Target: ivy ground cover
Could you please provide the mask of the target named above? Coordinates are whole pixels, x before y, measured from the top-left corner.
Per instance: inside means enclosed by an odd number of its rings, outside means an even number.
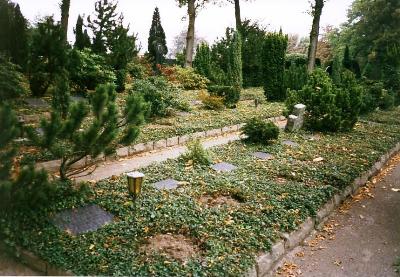
[[[133,203],[127,192],[127,182],[124,176],[115,177],[96,183],[90,183],[88,194],[69,197],[47,209],[29,216],[21,214],[1,215],[0,235],[7,238],[8,244],[18,244],[59,267],[70,270],[79,275],[192,276],[241,276],[255,263],[255,255],[269,249],[281,232],[288,232],[294,229],[308,216],[314,216],[316,212],[333,194],[352,182],[359,174],[367,169],[384,153],[400,140],[400,119],[400,110],[388,112],[376,112],[357,125],[352,132],[333,134],[312,134],[304,132],[297,134],[281,134],[279,140],[271,146],[248,145],[238,142],[212,149],[214,162],[228,162],[238,167],[235,171],[224,173],[217,173],[208,167],[194,166],[179,159],[151,166],[142,170],[146,176],[142,196]],[[55,212],[69,208],[78,207],[87,204],[97,204],[115,216],[114,222],[96,231],[76,236],[59,230],[52,224],[51,217]],[[179,235],[186,238],[194,246],[195,254],[186,260],[177,260],[161,252],[146,252],[144,247],[151,238],[161,234]],[[159,191],[151,184],[171,177],[181,182],[180,188],[170,191]],[[258,151],[270,153],[274,158],[270,160],[259,160],[251,155]],[[297,143],[298,147],[283,145],[284,139]],[[231,200],[215,204],[222,198]]]

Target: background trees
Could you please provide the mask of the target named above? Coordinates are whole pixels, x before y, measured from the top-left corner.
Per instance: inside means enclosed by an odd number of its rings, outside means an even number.
[[[68,28],[69,18],[70,0],[62,0],[62,2],[60,6],[61,10],[61,27],[63,31],[63,35],[64,41],[67,41]]]
[[[13,3],[8,0],[0,0],[0,52],[11,58],[11,62],[15,63],[25,70],[29,52],[28,45],[28,22],[21,13],[19,5]]]
[[[311,72],[314,70],[318,43],[320,24],[320,20],[324,3],[325,0],[315,0],[315,3],[312,4],[312,10],[311,14],[313,15],[313,19],[312,28],[310,34],[310,43],[308,53],[308,71]]]
[[[86,28],[84,31],[84,23],[83,18],[79,15],[76,23],[76,27],[74,29],[75,38],[75,42],[74,47],[78,49],[78,50],[82,50],[85,48],[89,48],[91,47],[91,43],[90,38],[88,34]]]

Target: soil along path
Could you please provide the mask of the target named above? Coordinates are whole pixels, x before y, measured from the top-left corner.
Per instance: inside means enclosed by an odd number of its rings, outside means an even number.
[[[313,236],[306,240],[305,245],[296,248],[283,258],[272,276],[341,277],[360,277],[373,276],[380,277],[399,276],[393,265],[396,259],[400,254],[400,154],[394,157],[383,171],[369,182],[366,187],[362,187],[356,195],[346,201],[329,219],[320,232],[316,232]]]

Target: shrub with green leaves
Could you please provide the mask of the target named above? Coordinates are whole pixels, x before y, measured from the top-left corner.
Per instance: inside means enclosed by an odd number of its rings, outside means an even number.
[[[138,94],[143,96],[144,100],[150,104],[150,116],[164,116],[168,115],[168,109],[174,108],[178,108],[180,106],[176,99],[178,98],[177,95],[181,92],[177,88],[169,83],[165,78],[161,77],[151,77],[144,80],[136,80],[133,84],[131,94]]]
[[[184,161],[194,163],[192,164],[202,165],[206,166],[211,164],[212,160],[211,156],[212,156],[211,152],[205,149],[201,143],[202,142],[198,139],[195,140],[190,142],[187,146],[187,151],[181,156]]]
[[[106,59],[102,56],[94,53],[91,49],[86,48],[86,49],[80,51],[75,49],[69,53],[69,57],[68,70],[72,88],[78,92],[85,93],[89,90],[94,90],[98,85],[106,83],[113,83],[116,81],[116,77],[114,73],[112,68],[107,64]]]
[[[288,36],[281,33],[268,33],[265,38],[264,44],[262,49],[264,85],[264,91],[266,96],[268,100],[275,101],[282,101],[286,99],[286,91],[284,87],[284,81],[285,59],[286,50],[288,45]]]
[[[211,95],[218,96],[223,98],[224,105],[227,107],[234,107],[240,99],[240,94],[237,93],[237,89],[231,86],[224,86],[214,85],[208,87],[208,91],[209,91]]]
[[[297,90],[299,90],[306,84],[308,76],[307,69],[305,65],[300,65],[292,64],[287,68],[285,69],[284,76],[284,89]]]
[[[335,87],[331,79],[326,72],[320,69],[316,69],[309,77],[307,84],[300,91],[290,91],[286,104],[288,110],[292,110],[295,104],[300,103],[306,105],[307,109],[305,117],[305,123],[307,128],[312,130],[337,132],[338,131],[346,131],[351,129],[357,121],[358,115],[360,111],[361,103],[361,89],[356,82],[354,75],[350,72],[343,75],[343,81],[341,87]]]
[[[13,64],[14,63],[9,62],[4,58],[0,56],[0,100],[4,101],[5,100],[19,97],[26,93],[26,91],[23,85],[24,81],[23,74],[18,71],[18,66]]]
[[[118,145],[129,145],[136,139],[139,134],[139,126],[144,122],[147,106],[140,95],[129,95],[125,100],[126,105],[123,110],[119,111],[116,101],[116,95],[115,86],[111,84],[98,86],[92,95],[90,100],[91,106],[83,101],[71,105],[67,117],[62,120],[57,110],[53,110],[50,119],[42,119],[41,124],[43,131],[43,135],[36,133],[34,129],[30,128],[27,130],[30,138],[35,144],[43,149],[48,151],[55,157],[60,159],[61,163],[59,173],[62,180],[66,180],[74,173],[69,171],[72,165],[89,156],[94,159],[102,154],[107,155],[113,154]]]
[[[174,66],[174,77],[177,83],[181,85],[184,89],[191,90],[203,89],[207,87],[207,86],[210,81],[205,77],[197,73],[196,73],[194,69],[189,67],[184,68],[179,66]]]
[[[225,107],[224,102],[224,98],[220,96],[212,95],[211,95],[204,91],[201,91],[199,94],[199,98],[203,104],[205,108],[212,110],[219,111],[224,109]]]
[[[269,121],[268,122],[260,118],[255,117],[246,122],[245,126],[241,130],[247,137],[245,140],[252,143],[270,144],[274,140],[278,139],[279,135],[279,129],[273,122]]]
[[[395,98],[392,92],[385,89],[385,86],[383,82],[378,82],[370,80],[365,80],[363,84],[362,83],[363,88],[361,98],[362,98],[361,109],[362,114],[368,113],[373,111],[377,108],[384,110],[389,110],[394,107],[395,102]]]

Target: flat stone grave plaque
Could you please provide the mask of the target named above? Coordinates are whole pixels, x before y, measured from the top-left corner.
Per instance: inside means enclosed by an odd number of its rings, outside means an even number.
[[[270,153],[260,152],[256,152],[252,154],[254,157],[264,160],[269,160],[273,159],[273,155],[269,154]]]
[[[177,115],[183,117],[187,117],[191,115],[191,113],[187,112],[178,112]]]
[[[62,230],[70,232],[74,235],[78,235],[86,232],[95,231],[105,225],[113,221],[114,216],[107,212],[97,205],[89,205],[75,209],[66,210],[59,213],[54,216],[53,221],[57,227]]]
[[[202,105],[202,101],[198,100],[193,100],[192,102],[191,100],[191,105],[194,106]]]
[[[154,183],[154,187],[155,187],[160,190],[170,190],[178,188],[179,182],[173,179],[165,179],[167,180],[163,180],[156,183]]]
[[[51,106],[47,103],[47,102],[40,98],[27,98],[23,100],[26,103],[30,106],[36,108],[46,108]]]
[[[298,147],[299,145],[295,142],[288,140],[286,140],[282,142],[282,144],[287,146],[294,147]]]
[[[235,170],[237,167],[233,165],[228,163],[223,162],[221,163],[214,164],[214,165],[210,167],[216,171],[221,172],[229,172]]]

